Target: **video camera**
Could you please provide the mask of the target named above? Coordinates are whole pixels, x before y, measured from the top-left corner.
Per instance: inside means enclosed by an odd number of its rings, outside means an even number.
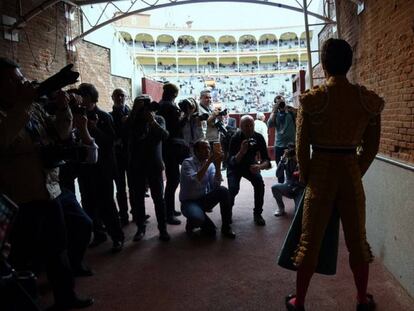
[[[79,76],[79,72],[73,71],[72,72],[73,64],[69,64],[60,70],[59,72],[40,83],[34,83],[38,85],[36,91],[38,97],[49,95],[58,90],[68,85],[76,83]]]
[[[227,109],[223,109],[225,110],[219,112],[218,115],[219,116],[226,116],[228,114],[228,110]]]

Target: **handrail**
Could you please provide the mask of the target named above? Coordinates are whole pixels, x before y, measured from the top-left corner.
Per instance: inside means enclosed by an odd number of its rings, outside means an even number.
[[[414,172],[414,165],[406,163],[396,160],[390,158],[382,155],[377,155],[376,158],[377,159],[384,162],[400,167],[410,171]]]

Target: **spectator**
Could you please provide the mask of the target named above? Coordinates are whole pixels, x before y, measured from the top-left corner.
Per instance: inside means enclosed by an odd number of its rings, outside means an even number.
[[[256,115],[255,126],[255,131],[263,136],[263,137],[265,141],[267,147],[268,145],[268,128],[265,122],[265,116],[262,112],[258,112]]]
[[[235,239],[235,234],[231,228],[231,211],[230,196],[227,188],[220,185],[222,178],[220,168],[222,158],[222,154],[214,153],[210,153],[210,146],[207,141],[201,140],[194,144],[194,156],[185,160],[182,165],[181,174],[181,178],[180,197],[182,213],[187,219],[186,230],[187,234],[192,235],[194,228],[201,227],[202,232],[210,236],[215,236],[216,232],[216,227],[210,218],[206,215],[206,211],[210,211],[219,202],[222,220],[222,225],[221,232],[224,237]]]

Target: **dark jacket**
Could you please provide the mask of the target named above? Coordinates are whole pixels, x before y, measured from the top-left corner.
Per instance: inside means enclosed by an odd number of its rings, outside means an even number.
[[[98,118],[97,126],[96,128],[88,127],[91,136],[95,139],[95,142],[98,146],[98,160],[96,164],[82,164],[81,172],[86,169],[88,171],[85,173],[93,173],[93,171],[100,171],[106,175],[113,176],[115,169],[114,146],[115,135],[115,131],[113,127],[113,121],[111,116],[109,113],[105,112],[97,107],[95,107],[93,111],[88,112],[88,115],[96,114]]]
[[[123,105],[123,107],[117,107],[113,106],[113,108],[109,115],[111,115],[113,119],[113,123],[116,137],[115,138],[115,143],[114,143],[116,152],[117,151],[126,151],[127,145],[128,134],[127,131],[126,123],[121,120],[130,113],[130,109],[127,105]]]
[[[247,171],[251,165],[257,163],[257,157],[259,154],[261,162],[268,160],[270,164],[270,159],[268,155],[267,148],[265,141],[262,135],[256,132],[255,131],[252,137],[256,142],[254,146],[249,147],[247,152],[242,159],[240,163],[237,163],[235,158],[240,149],[242,141],[246,139],[246,137],[241,130],[238,130],[232,137],[230,142],[228,168],[229,171]]]
[[[128,129],[128,165],[129,169],[138,169],[147,172],[155,172],[164,170],[164,165],[162,157],[162,142],[168,138],[169,134],[167,130],[166,130],[164,118],[160,116],[155,116],[156,124],[150,127],[148,124],[132,124],[131,121],[127,123]],[[141,123],[137,118],[134,123]]]
[[[183,138],[182,129],[186,122],[185,118],[181,119],[180,116],[180,111],[178,107],[171,101],[167,101],[161,100],[159,104],[160,104],[160,108],[157,114],[164,118],[165,122],[166,129],[169,134],[168,143],[177,138]]]

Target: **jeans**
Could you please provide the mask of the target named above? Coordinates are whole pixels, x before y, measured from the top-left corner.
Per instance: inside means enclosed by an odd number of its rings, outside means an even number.
[[[187,219],[189,225],[193,228],[200,227],[204,229],[208,229],[215,228],[214,224],[205,212],[211,209],[219,203],[220,203],[220,209],[222,220],[222,227],[229,226],[231,222],[232,212],[232,208],[230,204],[230,195],[228,189],[223,186],[220,186],[215,189],[207,194],[198,199],[194,200],[186,200],[181,202],[181,209],[183,214]]]
[[[277,184],[273,185],[271,189],[274,197],[279,208],[283,210],[285,208],[282,197],[286,197],[294,200],[295,204],[295,211],[297,210],[299,202],[303,193],[304,189],[303,187],[299,187],[295,185],[285,183],[283,184]]]
[[[126,181],[127,159],[127,155],[125,151],[115,149],[115,156],[117,167],[116,173],[114,178],[116,186],[116,197],[118,205],[119,213],[121,219],[125,221],[129,219],[128,212],[128,202],[126,188]]]
[[[98,167],[94,167],[93,170],[89,170],[81,171],[78,179],[82,205],[87,214],[93,221],[93,226],[94,236],[103,235],[105,234],[100,223],[101,219],[107,230],[113,241],[124,241],[124,234],[121,227],[118,213],[113,196],[114,189],[112,176],[107,173],[103,172],[102,168]]]
[[[145,222],[146,218],[145,203],[146,186],[147,181],[151,192],[151,196],[154,204],[156,216],[158,224],[158,229],[162,231],[166,230],[166,212],[163,195],[163,184],[162,171],[146,172],[142,169],[131,168],[128,172],[128,176],[130,191],[132,208],[137,226],[140,230],[145,231]]]
[[[165,200],[166,212],[167,218],[172,218],[175,208],[175,193],[180,181],[180,170],[179,165],[180,165],[179,161],[174,153],[174,149],[168,145],[163,145],[163,158],[165,166],[166,181],[165,194]]]
[[[240,181],[242,177],[243,177],[250,181],[254,189],[254,215],[259,215],[263,212],[264,196],[265,188],[264,184],[263,179],[260,173],[254,174],[247,170],[240,171],[232,170],[228,170],[228,176],[227,176],[230,195],[231,205],[232,207],[234,204],[236,195],[238,194],[240,187]]]
[[[67,190],[63,190],[62,194],[57,198],[61,204],[67,229],[68,249],[68,255],[72,268],[76,269],[81,267],[85,252],[90,242],[92,230],[93,222],[80,205],[76,198],[75,194]]]
[[[288,147],[279,147],[275,146],[274,149],[276,165],[277,163],[278,165],[283,155],[285,150]],[[285,180],[284,173],[283,176],[277,178],[279,184],[283,184]]]

